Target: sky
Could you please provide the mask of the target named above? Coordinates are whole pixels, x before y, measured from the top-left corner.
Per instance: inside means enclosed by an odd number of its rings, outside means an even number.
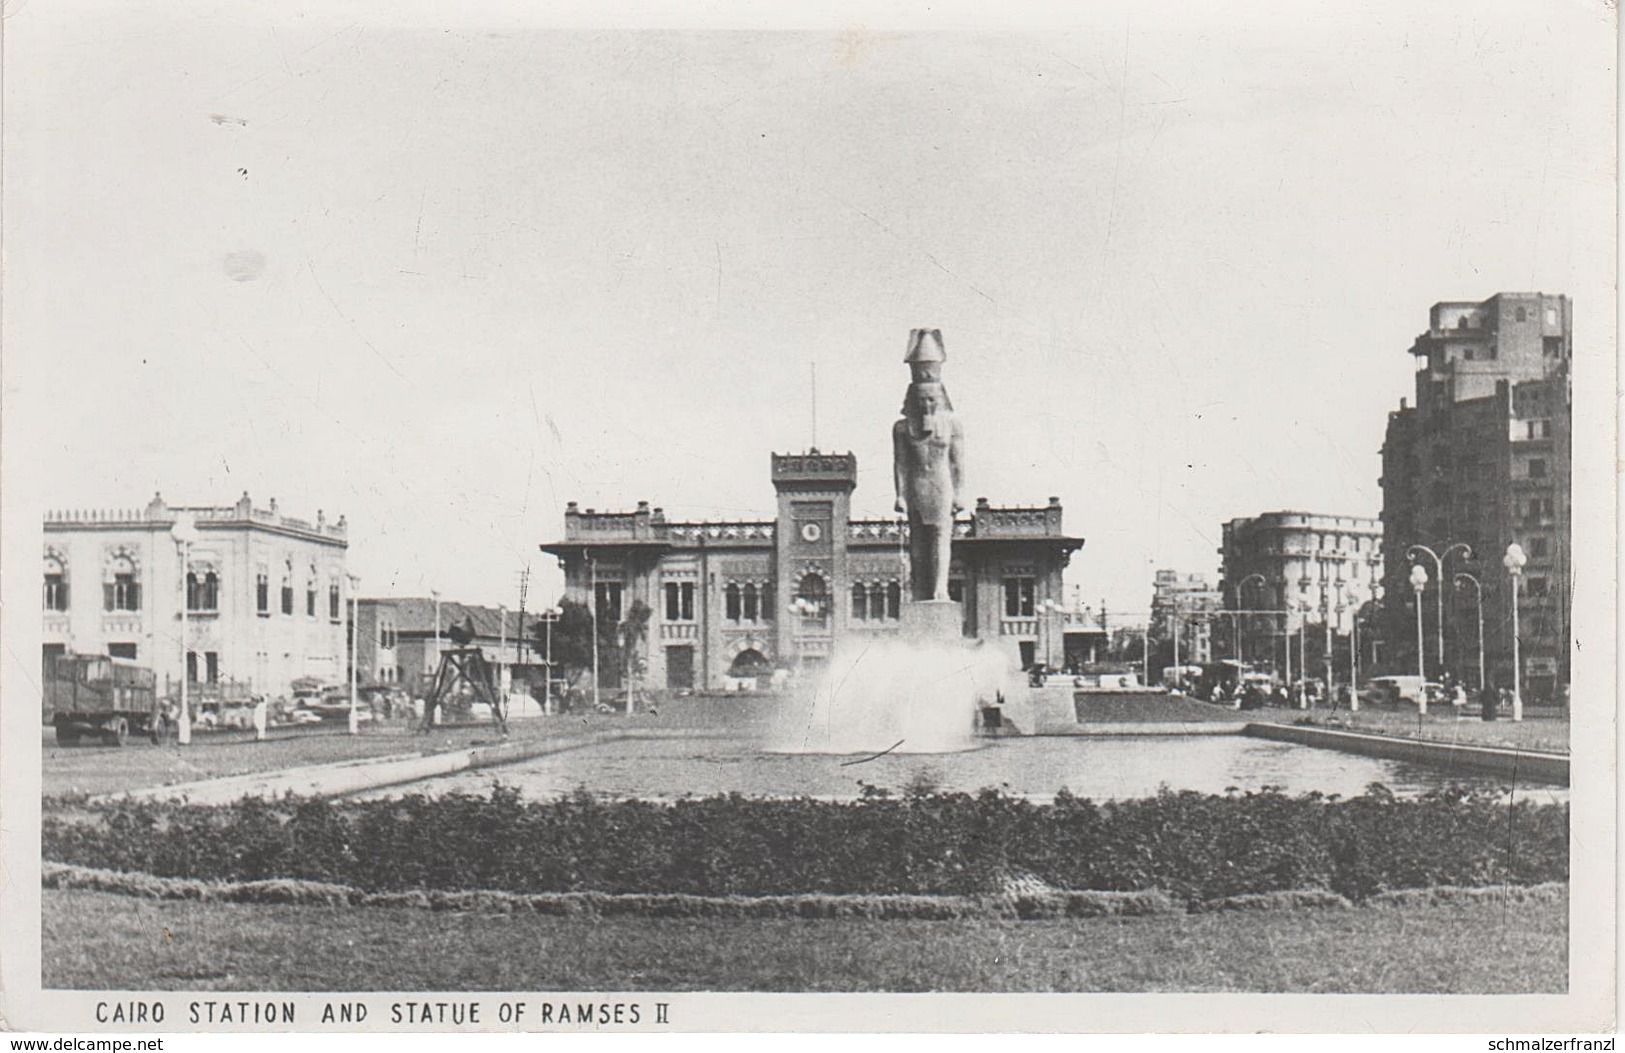
[[[967,435],[967,498],[1030,506],[1061,497],[1068,531],[1087,540],[1066,574],[1087,600],[1131,617],[1148,606],[1152,565],[1216,574],[1222,522],[1279,508],[1375,517],[1385,416],[1412,392],[1411,344],[1434,302],[1529,290],[1572,295],[1580,357],[1614,348],[1614,10],[1592,2],[1099,4],[1080,14],[1039,7],[841,5],[817,22],[770,27],[723,4],[649,12],[624,4],[572,19],[487,2],[451,11],[366,3],[112,4],[65,0],[16,6],[5,24],[3,434],[8,531],[45,508],[134,508],[159,491],[172,504],[231,504],[243,491],[296,517],[348,517],[351,567],[367,596],[441,593],[464,602],[518,606],[520,571],[532,570],[532,608],[562,588],[557,564],[536,546],[561,536],[564,502],[620,510],[646,499],[677,519],[770,517],[769,452],[819,447],[858,455],[857,515],[890,515],[889,432],[909,376],[902,360],[911,327],[941,328],[949,354],[943,375]]]

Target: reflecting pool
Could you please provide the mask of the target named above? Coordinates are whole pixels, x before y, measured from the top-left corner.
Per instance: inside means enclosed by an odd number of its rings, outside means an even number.
[[[1292,796],[1313,791],[1345,797],[1360,795],[1373,781],[1404,797],[1455,784],[1544,802],[1567,801],[1568,788],[1531,783],[1512,786],[1510,778],[1373,758],[1237,735],[1011,738],[983,740],[979,748],[959,753],[850,756],[768,752],[756,738],[692,733],[672,736],[631,736],[545,755],[510,765],[461,773],[379,791],[366,796],[396,796],[407,793],[484,792],[495,782],[520,789],[528,799],[545,799],[583,789],[604,797],[659,799],[738,792],[750,796],[857,797],[867,786],[898,793],[914,784],[961,792],[993,787],[1011,794],[1046,800],[1061,789],[1098,801],[1152,796],[1162,788],[1217,794],[1277,787]]]

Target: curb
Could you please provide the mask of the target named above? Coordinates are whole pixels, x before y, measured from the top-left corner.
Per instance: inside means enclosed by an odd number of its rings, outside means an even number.
[[[1035,920],[1099,917],[1137,917],[1229,912],[1275,912],[1287,910],[1342,910],[1496,902],[1519,903],[1558,902],[1568,893],[1567,883],[1473,888],[1450,886],[1384,891],[1359,905],[1325,889],[1305,889],[1241,895],[1186,905],[1163,891],[1048,890],[972,896],[875,894],[797,894],[754,896],[581,892],[528,894],[486,890],[412,890],[371,893],[350,886],[298,879],[276,879],[247,882],[214,882],[98,869],[44,861],[41,868],[41,885],[47,889],[97,891],[143,899],[345,907],[376,907],[570,917],[769,918],[900,920],[1014,919]]]
[[[1569,756],[1541,751],[1529,751],[1339,731],[1316,727],[1267,723],[1248,723],[1243,730],[1244,735],[1387,759],[1410,761],[1448,769],[1454,767],[1566,787],[1570,785]]]
[[[229,804],[248,796],[270,798],[288,795],[319,797],[340,796],[469,770],[513,763],[539,756],[591,747],[629,734],[618,729],[577,738],[468,747],[437,753],[399,754],[270,771],[99,795],[88,800],[91,805],[139,801],[167,801],[206,805]]]

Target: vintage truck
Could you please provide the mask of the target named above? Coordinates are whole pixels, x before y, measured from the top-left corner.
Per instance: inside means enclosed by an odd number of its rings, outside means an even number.
[[[46,722],[54,726],[58,743],[66,745],[75,744],[84,736],[99,736],[106,745],[122,746],[131,734],[146,734],[154,744],[162,742],[169,733],[170,723],[163,703],[158,697],[154,672],[128,660],[93,654],[67,654],[50,657],[44,670],[44,702]]]

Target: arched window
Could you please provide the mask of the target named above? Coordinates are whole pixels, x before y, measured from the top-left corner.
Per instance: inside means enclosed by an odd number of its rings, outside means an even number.
[[[284,567],[284,572],[281,585],[281,610],[284,615],[289,615],[293,614],[294,594],[291,560],[286,560]]]
[[[140,585],[137,576],[137,568],[133,556],[124,550],[115,554],[109,562],[104,587],[104,608],[108,611],[137,611],[141,609]]]
[[[755,623],[758,619],[758,595],[757,586],[753,583],[748,583],[743,586],[742,593],[742,617],[744,621]]]
[[[866,620],[868,616],[868,605],[867,601],[868,593],[867,587],[861,582],[852,584],[851,595],[851,616],[853,620],[858,621]]]
[[[315,617],[317,613],[317,569],[313,564],[309,569],[307,577],[306,601],[306,609],[307,617]]]
[[[730,665],[727,675],[734,678],[744,678],[768,676],[772,674],[772,663],[756,648],[746,648],[735,657]]]
[[[879,620],[884,617],[885,609],[885,586],[879,583],[869,585],[869,608],[874,619]]]
[[[340,586],[337,580],[333,578],[330,582],[329,593],[329,618],[336,621],[340,619],[341,601],[341,593]]]
[[[738,622],[741,618],[741,595],[739,585],[730,582],[725,589],[725,615],[728,620]]]
[[[822,576],[814,572],[809,572],[800,579],[796,599],[798,607],[806,623],[820,625],[824,624],[828,608],[828,592],[826,584]]]
[[[188,611],[218,611],[219,578],[213,570],[205,570],[202,574],[197,571],[188,571],[186,578],[186,602]]]
[[[694,586],[692,582],[668,581],[664,583],[665,620],[669,622],[686,621],[693,621],[693,596]],[[730,585],[728,589],[736,588]]]
[[[64,561],[55,553],[46,555],[44,569],[44,609],[50,611],[67,611],[69,607],[69,588]]]
[[[886,603],[886,617],[891,620],[898,620],[900,616],[901,588],[899,582],[893,581],[887,586]]]
[[[760,587],[760,616],[762,621],[772,621],[775,617],[775,591],[773,583],[766,583]]]

